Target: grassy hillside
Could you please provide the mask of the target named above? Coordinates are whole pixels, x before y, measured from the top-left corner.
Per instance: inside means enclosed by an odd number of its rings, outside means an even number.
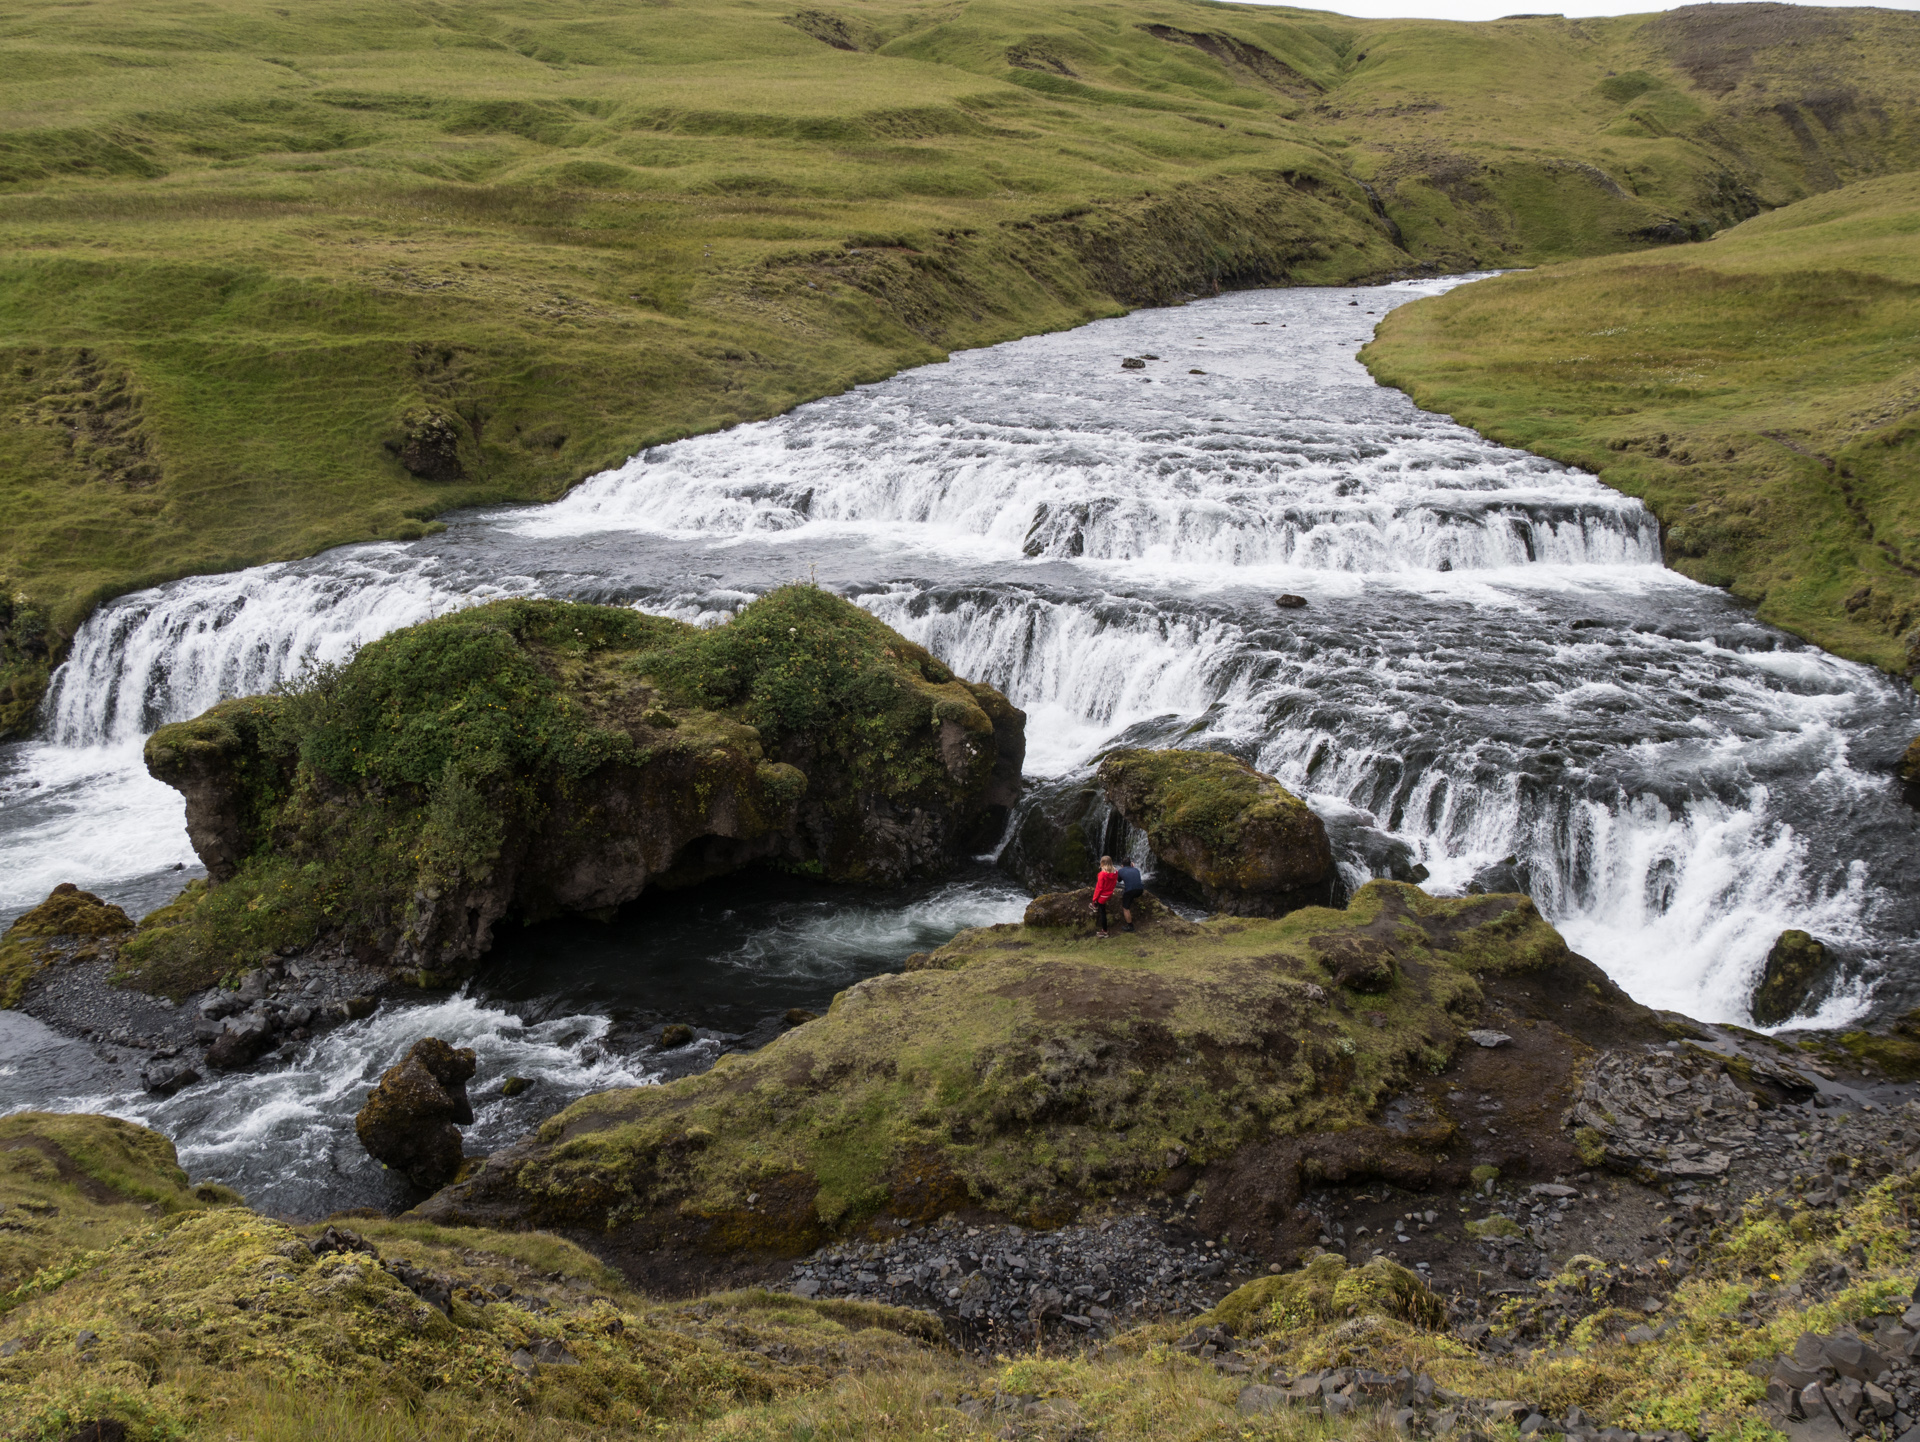
[[[830,12],[756,0],[496,0],[413,4],[21,0],[0,21],[0,730],[27,718],[45,662],[99,597],[173,575],[292,555],[358,537],[408,537],[450,505],[545,496],[648,443],[757,416],[965,347],[1234,284],[1344,281],[1419,265],[1517,264],[1670,244],[1857,177],[1913,167],[1920,126],[1920,17],[1898,12],[1726,4],[1610,21],[1362,22],[1310,11],[1173,0],[1102,0],[1066,7],[1002,0],[850,0]]]
[[[1645,498],[1663,520],[1669,561],[1680,570],[1758,603],[1760,616],[1842,654],[1906,673],[1920,663],[1920,353],[1920,174],[1860,182],[1751,220],[1702,245],[1675,252],[1579,261],[1477,285],[1395,311],[1363,356],[1377,376],[1498,439],[1592,469],[1611,485]]]

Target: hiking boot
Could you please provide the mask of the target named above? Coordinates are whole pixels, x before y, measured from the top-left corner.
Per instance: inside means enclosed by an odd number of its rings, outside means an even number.
[[[1136,927],[1131,923],[1127,923],[1124,927],[1125,931],[1130,934],[1134,932]]]

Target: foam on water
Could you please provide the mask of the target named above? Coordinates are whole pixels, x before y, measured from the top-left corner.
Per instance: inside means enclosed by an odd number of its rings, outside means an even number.
[[[303,1216],[354,1205],[388,1205],[404,1199],[404,1186],[368,1156],[353,1131],[353,1117],[378,1079],[420,1037],[429,1035],[475,1050],[478,1068],[467,1089],[475,1104],[475,1125],[465,1130],[468,1149],[482,1153],[507,1144],[543,1116],[590,1092],[649,1083],[654,1076],[599,1048],[610,1022],[598,1015],[571,1015],[533,1023],[462,994],[422,1005],[385,1008],[322,1036],[291,1063],[276,1069],[216,1077],[160,1101],[138,1091],[81,1095],[22,1096],[20,1083],[0,1091],[5,1110],[34,1108],[105,1113],[154,1128],[175,1139],[181,1164],[197,1180],[217,1180],[239,1189],[254,1208],[269,1214]],[[520,1100],[499,1097],[500,1082],[510,1074],[532,1079],[536,1086]]]

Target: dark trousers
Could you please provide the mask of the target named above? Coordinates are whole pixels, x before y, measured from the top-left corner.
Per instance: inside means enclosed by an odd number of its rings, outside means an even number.
[[[1105,931],[1109,929],[1108,908],[1108,902],[1094,903],[1094,909],[1097,919],[1098,930]]]

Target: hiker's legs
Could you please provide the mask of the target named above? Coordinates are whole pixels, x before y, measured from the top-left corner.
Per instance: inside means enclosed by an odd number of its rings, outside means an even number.
[[[1095,903],[1095,909],[1097,920],[1097,931],[1101,934],[1107,933],[1109,926],[1108,902]]]

